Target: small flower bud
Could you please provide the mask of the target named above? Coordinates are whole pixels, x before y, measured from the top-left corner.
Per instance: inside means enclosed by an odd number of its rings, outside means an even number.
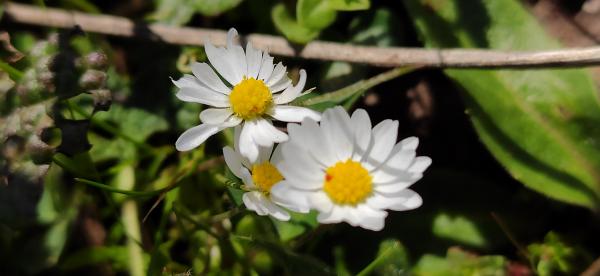
[[[93,90],[89,91],[92,95],[94,102],[94,109],[97,110],[101,110],[105,111],[108,110],[111,104],[112,98],[110,90],[106,89],[95,89],[97,90]]]
[[[85,57],[85,62],[91,69],[105,70],[108,65],[108,59],[106,55],[104,53],[100,52],[92,52]]]
[[[85,71],[85,72],[81,77],[79,81],[80,86],[85,89],[96,89],[104,87],[107,76],[104,72],[98,70],[92,69],[90,69]]]

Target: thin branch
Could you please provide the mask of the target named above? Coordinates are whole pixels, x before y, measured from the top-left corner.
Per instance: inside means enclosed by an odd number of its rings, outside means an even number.
[[[270,35],[252,34],[242,38],[246,41],[251,42],[255,47],[268,50],[275,55],[323,60],[333,60],[367,64],[384,67],[408,66],[446,68],[520,68],[543,67],[567,67],[600,65],[600,47],[577,48],[560,50],[519,52],[472,49],[432,49],[392,47],[386,48],[370,47],[320,41],[313,41],[302,47],[290,45],[284,38]],[[226,40],[226,32],[212,29],[167,26],[159,24],[147,24],[133,22],[127,18],[107,15],[93,15],[79,12],[48,8],[44,9],[33,6],[14,3],[5,3],[4,17],[19,23],[62,28],[71,28],[78,25],[83,31],[117,36],[145,38],[173,44],[201,46],[208,39],[218,45],[224,45]]]

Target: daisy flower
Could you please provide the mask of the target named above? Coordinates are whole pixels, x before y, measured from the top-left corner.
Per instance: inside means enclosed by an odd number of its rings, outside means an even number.
[[[281,146],[284,161],[278,164],[279,171],[286,179],[278,189],[272,189],[272,195],[283,198],[302,196],[297,201],[319,211],[317,219],[321,223],[336,223],[344,221],[352,225],[378,231],[384,227],[384,221],[387,215],[386,209],[397,211],[409,210],[419,207],[422,203],[421,196],[407,188],[421,178],[424,171],[431,163],[431,158],[422,156],[416,157],[416,150],[419,138],[409,137],[396,144],[398,125],[398,121],[385,120],[371,128],[370,118],[364,110],[358,109],[350,117],[342,107],[325,110],[320,125],[314,120],[306,119],[300,124],[288,124],[289,141]]]
[[[277,146],[273,152],[273,146],[269,147],[258,146],[258,156],[255,162],[251,162],[239,153],[240,147],[240,127],[236,127],[234,134],[234,150],[230,147],[224,147],[223,152],[226,164],[235,176],[241,179],[244,183],[243,188],[248,191],[242,195],[242,199],[245,206],[249,209],[254,211],[261,216],[268,215],[280,220],[285,221],[290,220],[290,215],[282,206],[297,212],[306,213],[309,211],[306,204],[298,201],[302,197],[299,197],[298,193],[292,190],[286,192],[287,198],[284,198],[271,194],[272,189],[279,186],[284,178],[276,167],[282,160],[280,146]]]
[[[226,128],[243,125],[240,136],[240,153],[254,161],[259,156],[259,146],[270,147],[275,143],[285,142],[288,138],[287,134],[279,130],[272,125],[272,119],[288,122],[299,122],[306,118],[320,120],[320,114],[307,108],[286,105],[301,95],[306,81],[306,72],[301,69],[298,83],[294,86],[286,73],[286,67],[280,62],[274,66],[272,57],[268,53],[254,48],[248,43],[245,50],[233,41],[237,35],[237,31],[231,28],[227,36],[227,47],[216,47],[209,43],[205,44],[206,54],[211,65],[204,63],[195,63],[191,65],[193,75],[185,75],[180,79],[172,82],[180,89],[176,95],[182,101],[199,103],[215,107],[203,110],[200,114],[201,124],[185,131],[176,142],[176,148],[180,151],[190,150],[202,144],[209,137]]]

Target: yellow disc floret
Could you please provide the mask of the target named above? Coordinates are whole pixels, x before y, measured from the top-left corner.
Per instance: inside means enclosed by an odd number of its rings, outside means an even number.
[[[259,164],[255,164],[252,168],[252,178],[256,186],[264,193],[268,195],[273,185],[274,185],[283,180],[283,177],[275,166],[270,163],[271,162],[266,161],[266,162]]]
[[[363,202],[371,195],[373,190],[372,183],[372,177],[366,169],[359,163],[349,159],[344,162],[338,162],[326,170],[324,185],[324,190],[333,202],[340,205],[356,205]]]
[[[243,119],[248,120],[258,117],[264,114],[271,106],[273,104],[272,93],[262,80],[257,80],[253,78],[248,78],[244,77],[242,81],[234,87],[229,96],[231,107],[234,114]]]

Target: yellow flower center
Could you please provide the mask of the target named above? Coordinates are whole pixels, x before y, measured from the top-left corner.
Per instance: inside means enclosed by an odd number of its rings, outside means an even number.
[[[246,120],[255,118],[263,115],[272,104],[273,102],[272,93],[262,80],[257,80],[253,78],[248,78],[244,77],[242,81],[234,87],[229,96],[229,98],[233,113],[239,117]]]
[[[326,170],[324,185],[324,190],[333,202],[340,205],[356,205],[362,202],[371,195],[373,190],[372,183],[372,177],[366,169],[359,163],[349,159],[344,162],[338,162]]]
[[[274,166],[269,162],[267,161],[261,164],[257,164],[252,167],[252,178],[256,186],[259,187],[262,192],[268,195],[273,185],[274,185],[283,180],[283,177],[275,166]]]

